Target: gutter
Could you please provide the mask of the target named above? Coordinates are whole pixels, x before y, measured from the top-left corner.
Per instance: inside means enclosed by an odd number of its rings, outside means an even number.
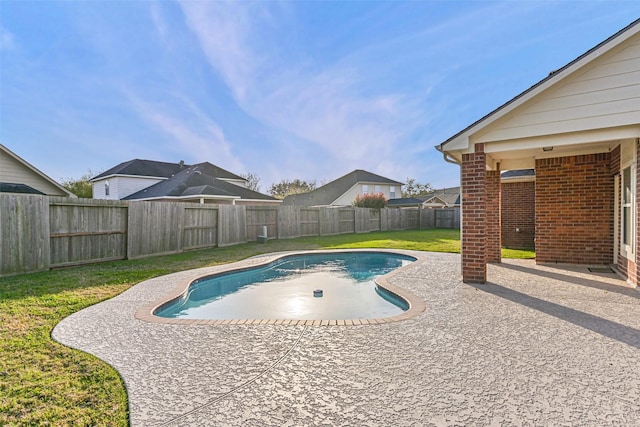
[[[446,152],[442,149],[442,144],[438,145],[434,147],[443,154],[443,157],[446,162],[458,165],[461,165],[461,162],[456,159],[452,157]]]

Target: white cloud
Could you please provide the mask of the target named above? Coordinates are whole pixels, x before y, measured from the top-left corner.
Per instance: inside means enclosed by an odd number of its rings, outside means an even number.
[[[13,34],[3,27],[0,27],[0,50],[11,50],[16,48],[17,44]]]
[[[251,23],[252,17],[248,8],[225,1],[207,2],[185,1],[181,3],[188,25],[198,37],[201,46],[210,63],[220,74],[227,84],[232,90],[235,97],[240,100],[244,99],[247,84],[253,80],[252,74],[256,68],[257,56],[255,52],[250,52],[247,48],[251,31]],[[251,4],[255,7],[256,3]]]
[[[128,95],[133,107],[139,115],[152,125],[154,129],[165,135],[170,142],[172,151],[176,152],[186,158],[191,158],[193,162],[209,161],[217,165],[233,171],[241,171],[245,169],[241,161],[234,156],[231,143],[227,140],[221,128],[214,122],[209,119],[193,104],[187,104],[186,109],[197,117],[197,121],[187,120],[180,116],[174,105],[171,112],[159,106],[144,101],[134,96]]]
[[[343,174],[354,168],[376,169],[377,165],[385,169],[390,169],[388,160],[394,156],[403,140],[417,125],[414,108],[419,98],[381,90],[367,75],[368,67],[375,67],[376,63],[344,60],[320,67],[305,55],[283,51],[277,44],[278,31],[285,32],[289,23],[281,18],[279,30],[273,29],[272,16],[254,3],[200,2],[183,2],[182,7],[189,27],[197,37],[210,65],[222,76],[238,104],[250,115],[268,126],[295,136],[324,150],[331,160],[329,167]]]

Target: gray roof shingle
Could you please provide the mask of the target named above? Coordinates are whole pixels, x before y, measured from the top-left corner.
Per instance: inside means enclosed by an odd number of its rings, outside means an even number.
[[[358,183],[385,184],[402,186],[404,184],[367,171],[357,169],[310,192],[287,196],[283,201],[283,205],[321,206],[331,204],[351,188]]]
[[[0,192],[7,193],[31,194],[46,195],[44,193],[25,184],[17,183],[8,183],[0,182]]]
[[[206,162],[191,166],[185,167],[174,175],[145,189],[141,190],[126,197],[122,200],[129,200],[148,199],[168,197],[187,197],[208,196],[231,197],[238,197],[242,199],[275,200],[275,198],[229,182],[219,178],[216,174],[223,169]],[[237,179],[243,179],[236,175],[230,174]],[[229,175],[223,174],[224,179]]]
[[[186,168],[191,166],[183,163],[171,163],[148,160],[134,159],[122,163],[94,177],[92,181],[114,175],[129,175],[138,176],[159,177],[168,178]],[[243,180],[245,179],[224,169],[210,163],[206,162],[208,170],[213,176],[224,179],[232,179]]]
[[[444,202],[448,205],[460,205],[460,187],[459,187],[444,188],[446,189],[436,190],[432,192],[427,195],[419,197],[426,202],[435,198],[437,198]]]
[[[535,176],[535,169],[523,169],[521,170],[511,170],[505,171],[501,173],[501,178],[515,178],[526,177]]]

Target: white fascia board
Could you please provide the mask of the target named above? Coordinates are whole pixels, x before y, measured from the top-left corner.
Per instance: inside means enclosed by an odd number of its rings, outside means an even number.
[[[174,200],[197,199],[219,199],[238,200],[242,199],[238,196],[219,196],[205,195],[201,196],[195,195],[189,196],[163,196],[147,198],[131,199],[125,200],[130,202],[137,201],[142,201],[163,200]]]
[[[144,175],[140,175],[120,174],[112,174],[107,176],[101,177],[97,179],[95,178],[90,180],[89,182],[98,182],[109,179],[117,177],[130,178],[145,179],[149,179],[166,180],[170,178],[164,177],[148,176]]]

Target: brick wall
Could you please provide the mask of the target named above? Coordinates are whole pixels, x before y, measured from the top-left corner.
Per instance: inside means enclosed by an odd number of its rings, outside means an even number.
[[[464,154],[461,169],[462,215],[462,269],[463,281],[469,283],[484,283],[486,279],[486,211],[486,156],[483,144],[476,144],[474,153]]]
[[[501,199],[502,221],[502,246],[507,248],[518,249],[535,249],[535,181],[526,182],[502,183],[502,195]]]
[[[501,230],[501,181],[500,170],[486,171],[486,252],[486,258],[487,262],[501,262],[501,249],[502,245]]]
[[[586,264],[608,264],[612,263],[613,243],[614,181],[611,174],[609,153],[536,160],[536,174],[535,193],[536,254],[537,262],[579,263]]]

